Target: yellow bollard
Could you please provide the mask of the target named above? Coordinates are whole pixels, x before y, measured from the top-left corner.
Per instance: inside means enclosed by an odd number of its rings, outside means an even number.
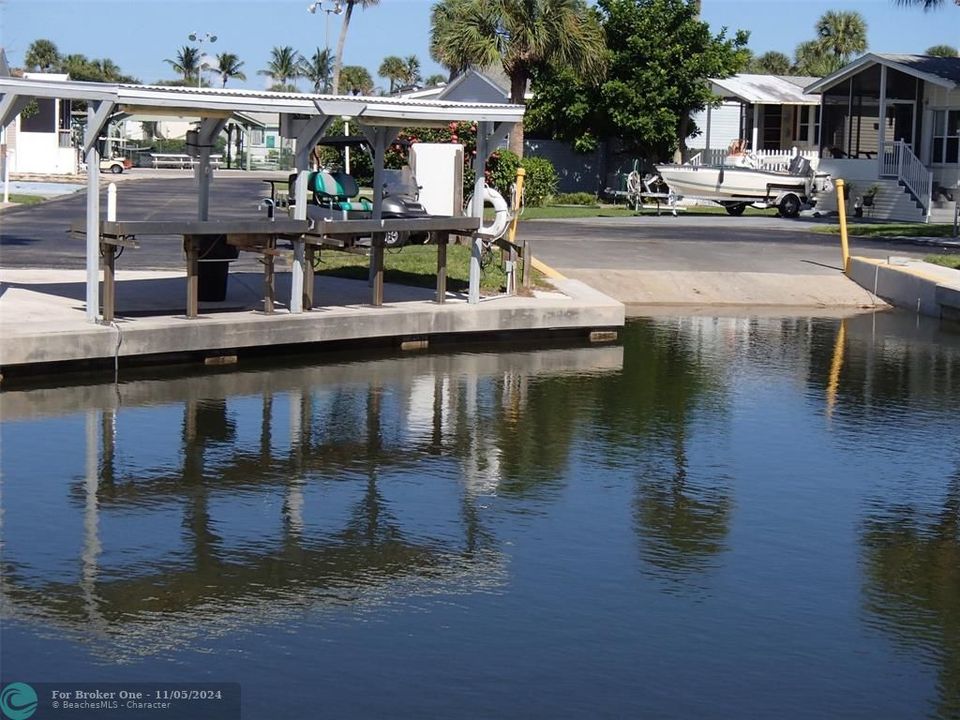
[[[837,199],[840,227],[841,248],[843,267],[843,272],[846,274],[848,270],[850,257],[848,239],[846,211],[844,193],[844,179],[838,179],[835,184],[837,195]]]

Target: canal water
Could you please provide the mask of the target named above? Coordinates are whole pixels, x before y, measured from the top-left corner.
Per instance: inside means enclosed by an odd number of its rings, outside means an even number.
[[[732,718],[958,718],[960,705],[960,336],[901,314],[847,318],[654,318],[631,322],[618,345],[444,353],[267,367],[54,388],[5,391],[2,400],[2,676],[27,682],[240,682],[244,717],[480,718],[579,717]]]

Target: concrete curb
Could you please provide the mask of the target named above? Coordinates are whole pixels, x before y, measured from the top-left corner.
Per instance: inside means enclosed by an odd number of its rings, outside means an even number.
[[[939,319],[957,319],[960,315],[960,271],[915,260],[891,257],[884,261],[860,257],[851,257],[848,276],[862,287],[880,297],[894,306]]]

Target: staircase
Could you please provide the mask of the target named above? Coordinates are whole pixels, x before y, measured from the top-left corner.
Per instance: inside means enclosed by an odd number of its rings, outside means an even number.
[[[851,203],[871,185],[876,184],[879,188],[872,207],[864,207],[864,218],[879,220],[893,220],[909,222],[927,222],[926,214],[921,203],[917,202],[910,191],[896,179],[886,178],[874,181],[862,181],[856,182],[851,195]]]

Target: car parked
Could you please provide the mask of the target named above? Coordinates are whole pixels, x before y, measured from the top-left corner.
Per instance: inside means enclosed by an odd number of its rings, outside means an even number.
[[[100,172],[109,172],[113,174],[121,174],[125,170],[133,167],[133,163],[131,159],[122,157],[115,157],[117,158],[103,159],[100,162]]]

